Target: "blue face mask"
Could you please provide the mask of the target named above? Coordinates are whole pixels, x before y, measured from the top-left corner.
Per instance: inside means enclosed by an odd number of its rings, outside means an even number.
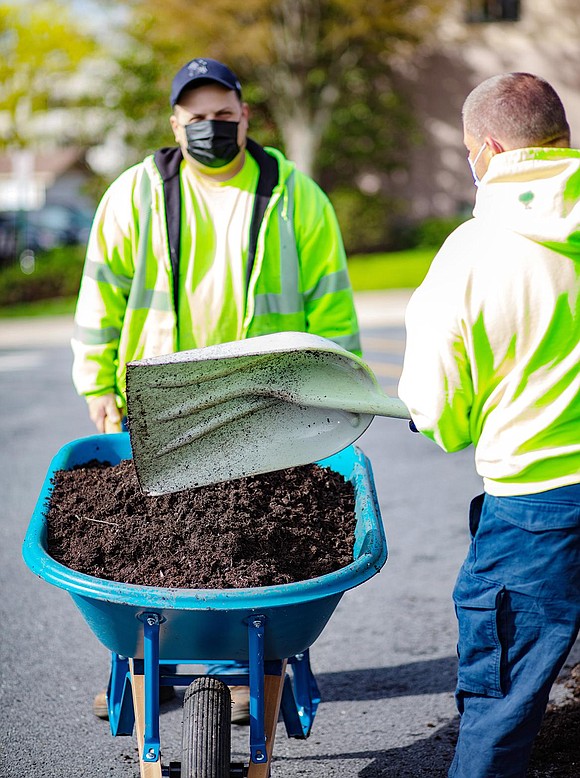
[[[470,167],[474,181],[475,186],[478,187],[480,183],[480,180],[476,172],[475,168],[480,157],[483,151],[487,144],[484,142],[478,152],[473,162],[468,156],[468,163]]]

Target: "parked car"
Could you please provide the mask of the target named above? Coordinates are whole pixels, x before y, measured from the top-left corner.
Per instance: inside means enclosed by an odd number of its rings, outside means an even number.
[[[0,212],[0,265],[8,264],[16,258],[18,251],[18,244],[15,213],[9,212]]]
[[[83,244],[87,241],[94,213],[88,211],[66,206],[49,204],[38,210],[26,211],[10,211],[0,212],[0,264],[8,264],[16,260],[24,250],[34,252],[45,251],[60,245]]]

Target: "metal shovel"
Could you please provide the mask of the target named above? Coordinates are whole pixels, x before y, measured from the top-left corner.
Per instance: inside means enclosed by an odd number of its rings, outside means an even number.
[[[367,428],[375,415],[409,419],[409,413],[402,402],[385,394],[365,362],[326,338],[304,333],[284,332],[131,362],[127,367],[127,398],[129,427],[134,461],[141,488],[147,494],[156,495],[314,462],[336,453],[356,440]]]

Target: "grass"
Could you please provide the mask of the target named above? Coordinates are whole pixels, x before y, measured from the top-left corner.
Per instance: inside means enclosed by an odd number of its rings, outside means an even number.
[[[422,282],[437,251],[437,248],[419,248],[398,252],[354,256],[349,259],[349,273],[354,292],[361,291],[409,288],[414,289]]]
[[[415,288],[422,282],[436,252],[435,248],[420,248],[398,252],[364,255],[355,255],[349,259],[349,272],[354,292],[386,289]],[[74,313],[76,297],[65,297],[0,307],[0,318],[61,315]]]
[[[76,306],[76,297],[71,298],[58,298],[46,300],[42,300],[14,305],[0,307],[0,318],[10,318],[33,317],[73,314]]]

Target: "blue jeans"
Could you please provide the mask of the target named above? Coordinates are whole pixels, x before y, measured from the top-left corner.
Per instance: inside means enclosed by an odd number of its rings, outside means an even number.
[[[461,716],[459,736],[454,759],[448,774],[450,778],[524,778],[534,738],[539,730],[551,687],[576,639],[580,626],[580,488],[579,484],[532,495],[513,497],[478,496],[471,504],[470,516],[471,544],[467,557],[459,573],[453,594],[459,626],[458,654],[459,663],[456,703]]]

